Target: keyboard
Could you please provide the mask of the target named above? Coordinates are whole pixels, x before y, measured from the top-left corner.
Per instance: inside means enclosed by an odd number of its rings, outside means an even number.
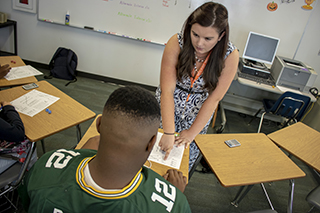
[[[253,81],[260,84],[263,84],[271,86],[275,86],[275,82],[272,77],[271,74],[268,78],[264,78],[257,76],[251,75],[246,73],[238,72],[238,77]]]

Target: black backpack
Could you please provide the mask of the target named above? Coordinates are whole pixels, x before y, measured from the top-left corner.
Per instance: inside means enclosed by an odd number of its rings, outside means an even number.
[[[70,83],[75,82],[77,81],[76,74],[76,69],[78,61],[77,55],[70,49],[62,48],[64,47],[59,47],[56,51],[51,60],[49,64],[50,74],[49,76],[45,76],[45,78],[50,78],[54,77],[67,80],[71,80],[65,86],[69,85]]]

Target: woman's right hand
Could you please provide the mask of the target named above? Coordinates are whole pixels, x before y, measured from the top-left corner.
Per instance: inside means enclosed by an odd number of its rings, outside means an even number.
[[[175,140],[175,136],[173,135],[169,135],[163,134],[163,135],[160,140],[159,145],[161,149],[161,150],[166,152],[164,159],[165,160],[167,159],[170,153],[173,148],[173,147]]]

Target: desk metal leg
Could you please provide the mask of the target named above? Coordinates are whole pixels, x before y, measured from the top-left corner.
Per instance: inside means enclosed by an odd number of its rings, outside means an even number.
[[[264,192],[270,206],[273,211],[274,209],[274,208],[272,204],[268,194],[263,183],[260,184]]]
[[[226,123],[227,122],[224,108],[222,102],[220,102],[219,105],[221,113],[221,123],[220,127],[215,131],[218,133],[222,133],[225,127]]]
[[[193,167],[190,169],[189,174],[188,180],[189,179],[190,180],[196,168],[199,164],[201,159],[202,159],[203,156],[201,152],[199,152],[199,154],[194,164],[193,163]]]
[[[245,186],[242,186],[239,190],[234,200],[235,201],[233,201],[230,203],[236,207],[238,207],[240,202],[252,188],[255,185],[248,185],[246,190],[243,193],[239,199],[238,198],[243,190]]]
[[[45,150],[44,139],[41,140],[43,155],[45,152]]]
[[[294,188],[295,182],[294,184],[294,179],[290,179],[292,180],[289,180],[289,185],[291,186],[289,194],[289,198],[287,211],[288,213],[292,213],[293,207],[293,202]]]
[[[246,186],[241,186],[236,195],[234,199],[234,200],[230,203],[236,207],[238,207],[238,203],[236,201],[245,187]]]
[[[77,136],[78,144],[81,139],[82,138],[80,125],[78,125],[80,124],[76,125],[77,131]]]

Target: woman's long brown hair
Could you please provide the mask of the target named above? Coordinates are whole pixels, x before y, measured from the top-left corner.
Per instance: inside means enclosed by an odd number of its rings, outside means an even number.
[[[179,55],[178,59],[178,63],[176,69],[177,75],[177,79],[181,80],[182,76],[186,75],[191,76],[191,72],[192,72],[195,61],[194,51],[195,51],[191,41],[191,28],[193,24],[197,23],[204,27],[214,27],[218,32],[220,37],[224,32],[225,34],[221,40],[217,43],[213,49],[203,73],[203,77],[205,82],[205,86],[208,90],[210,94],[216,87],[224,65],[225,56],[229,40],[229,34],[228,13],[227,9],[222,5],[217,3],[209,2],[204,4],[198,8],[189,16],[184,25],[183,34],[183,46]]]

